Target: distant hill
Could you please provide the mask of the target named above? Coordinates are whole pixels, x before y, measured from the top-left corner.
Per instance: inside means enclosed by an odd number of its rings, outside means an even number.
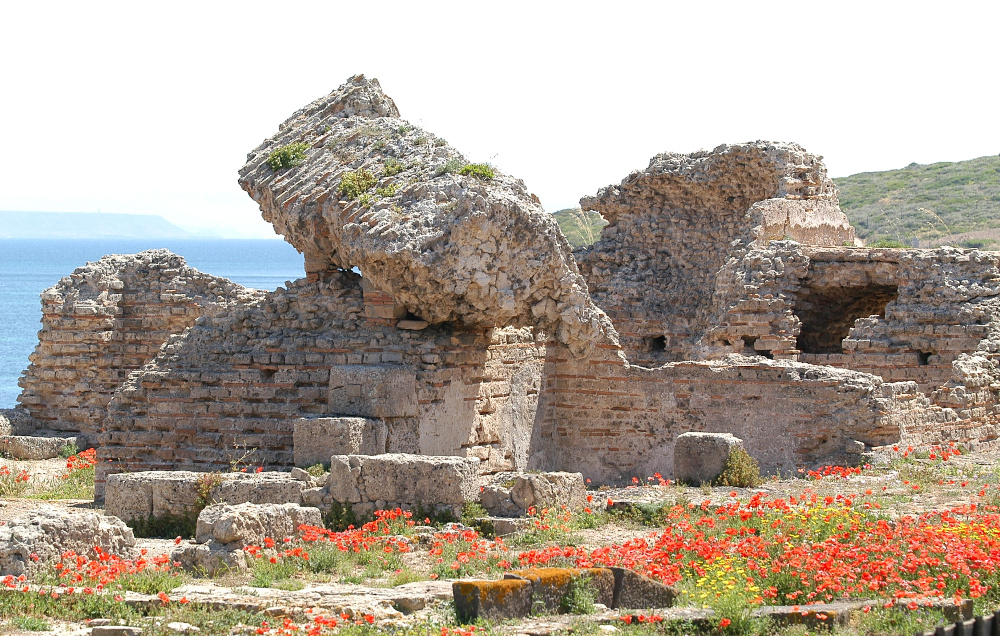
[[[936,163],[927,165],[913,164],[898,170],[862,173],[834,179],[840,191],[840,204],[860,238],[870,243],[880,239],[896,240],[910,245],[929,246],[947,244],[975,247],[1000,247],[1000,156],[987,156],[966,161]]]
[[[557,211],[553,214],[562,232],[574,249],[583,247],[595,243],[600,237],[600,230],[609,223],[595,211],[584,212],[579,208],[571,208]]]
[[[0,211],[0,238],[65,239],[132,238],[140,239],[153,238],[194,238],[195,235],[169,222],[161,216],[145,215],[90,213],[23,212]]]

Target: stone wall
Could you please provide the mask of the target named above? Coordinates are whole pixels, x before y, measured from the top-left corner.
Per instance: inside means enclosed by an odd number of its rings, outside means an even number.
[[[696,344],[712,325],[716,275],[733,252],[742,253],[749,245],[786,236],[817,243],[837,245],[854,240],[854,233],[837,204],[837,192],[820,159],[796,145],[758,142],[717,148],[688,155],[664,154],[655,156],[646,170],[634,172],[618,185],[603,188],[594,196],[581,199],[581,208],[597,210],[609,221],[596,245],[575,254],[595,302],[611,317],[630,362],[646,366],[698,357]]]
[[[541,352],[530,329],[475,330],[417,322],[418,329],[400,329],[401,321],[374,316],[365,303],[372,298],[385,307],[385,294],[362,290],[361,278],[350,272],[337,272],[314,282],[303,279],[269,294],[257,304],[200,321],[193,329],[171,339],[152,363],[128,379],[112,403],[98,455],[102,462],[101,477],[109,472],[169,469],[223,470],[240,457],[253,464],[281,467],[292,466],[294,421],[303,416],[356,416],[382,419],[387,427],[385,452],[396,452],[477,457],[484,473],[524,467],[539,385]]]
[[[256,301],[262,293],[188,267],[183,258],[164,250],[152,250],[133,255],[111,255],[77,269],[41,295],[42,323],[38,344],[19,383],[23,390],[18,400],[40,428],[77,434],[85,444],[93,443],[113,394],[130,373],[150,361],[168,337],[192,325],[200,316],[220,313],[230,308]]]

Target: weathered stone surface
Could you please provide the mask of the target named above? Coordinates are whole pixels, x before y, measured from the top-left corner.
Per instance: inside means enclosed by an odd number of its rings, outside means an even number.
[[[43,460],[58,457],[62,450],[71,444],[76,444],[77,437],[50,437],[28,436],[0,435],[0,452],[7,457],[24,460]]]
[[[662,583],[648,578],[626,568],[612,567],[611,570],[614,576],[614,593],[611,607],[617,609],[625,608],[630,609],[644,609],[673,607],[678,594],[675,589]]]
[[[533,506],[538,509],[549,508],[559,509],[564,506],[571,510],[580,510],[586,506],[586,487],[582,474],[566,472],[546,472],[519,475],[511,490],[511,498],[514,504],[526,511]]]
[[[452,583],[456,614],[460,620],[467,621],[478,619],[498,621],[529,616],[532,611],[532,597],[533,587],[530,581],[523,579],[505,579],[498,581],[456,581]]]
[[[308,467],[318,463],[326,465],[332,455],[373,455],[386,452],[387,435],[388,431],[385,421],[358,417],[316,417],[299,419],[294,422],[293,443],[294,460],[296,465]],[[411,390],[414,412],[416,407],[415,392]],[[408,381],[415,387],[415,377],[411,373]]]
[[[417,415],[416,376],[412,369],[399,365],[346,365],[333,368],[330,372],[330,394],[328,403],[331,412],[344,415],[377,418],[410,417]]]
[[[279,542],[286,537],[293,537],[299,534],[298,528],[303,525],[322,527],[322,517],[318,509],[309,507],[304,508],[296,504],[263,504],[244,503],[235,505],[225,504],[215,504],[207,507],[198,514],[195,542],[202,543],[213,541],[230,549],[242,548],[248,545],[262,545],[266,536]]]
[[[538,605],[535,609],[543,608],[548,613],[556,613],[565,612],[564,600],[574,580],[583,577],[587,578],[587,585],[595,592],[595,602],[611,607],[614,598],[615,578],[611,570],[604,568],[533,568],[508,572],[504,575],[504,579],[519,579],[531,582],[533,603]]]
[[[120,473],[109,476],[105,494],[105,509],[107,513],[129,522],[150,517],[183,516],[196,513],[200,499],[212,503],[297,504],[302,502],[302,492],[309,484],[293,479],[288,473],[268,472],[252,474],[246,473],[199,473],[187,471],[147,471],[135,473]]]
[[[485,485],[480,495],[480,503],[490,514],[502,517],[516,517],[524,514],[525,509],[515,503],[511,497],[511,489],[501,484],[493,483]]]
[[[551,218],[521,182],[498,171],[489,181],[459,173],[466,159],[441,139],[428,144],[428,134],[404,121],[377,81],[358,76],[292,115],[272,137],[252,152],[240,173],[240,185],[259,203],[264,218],[305,256],[307,272],[359,267],[367,281],[393,296],[405,309],[429,323],[456,321],[489,329],[496,325],[537,326],[552,334],[578,355],[584,355],[595,343],[614,339],[614,329],[589,298],[566,241]],[[271,152],[291,143],[308,144],[302,165],[275,171],[266,163]],[[372,200],[352,199],[340,188],[344,176],[364,169],[376,179],[366,195]]]
[[[52,506],[41,506],[29,514],[19,515],[5,521],[0,526],[0,576],[25,574],[31,576],[53,565],[64,552],[71,551],[94,558],[93,546],[99,546],[106,552],[126,559],[136,557],[135,540],[132,531],[120,519],[91,511],[69,510]]]
[[[444,508],[460,515],[463,503],[477,500],[482,479],[478,471],[480,461],[476,458],[425,456],[398,453],[369,456],[359,455],[331,457],[331,469],[324,499],[326,503],[352,504],[357,515],[379,508],[392,508],[398,506],[409,508],[419,505],[431,508]]]
[[[21,408],[14,408],[10,409],[0,409],[0,435],[28,436],[33,435],[38,426],[28,412]]]
[[[743,449],[743,441],[733,435],[724,433],[687,432],[678,436],[674,448],[674,477],[678,482],[692,484],[711,483],[722,473],[730,456],[735,449]]]
[[[93,445],[112,395],[128,374],[151,360],[168,337],[189,327],[201,316],[216,314],[232,307],[247,304],[261,297],[263,293],[188,267],[182,257],[161,248],[132,255],[111,255],[81,267],[41,294],[42,322],[38,346],[30,357],[31,363],[18,383],[23,388],[19,403],[42,428],[74,433],[81,437],[81,447]]]
[[[186,570],[202,576],[215,576],[229,571],[240,572],[247,570],[249,566],[245,552],[238,549],[229,549],[225,546],[209,542],[205,544],[183,544],[171,552],[171,560],[181,563],[181,567]]]

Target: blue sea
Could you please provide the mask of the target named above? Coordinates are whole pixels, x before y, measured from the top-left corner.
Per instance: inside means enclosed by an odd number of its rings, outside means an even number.
[[[105,239],[82,240],[0,239],[0,309],[4,318],[0,321],[0,408],[14,407],[20,390],[16,381],[28,364],[28,357],[36,345],[41,317],[39,294],[78,267],[109,254],[128,254],[156,248],[166,248],[184,257],[189,265],[203,272],[228,278],[247,287],[271,290],[304,276],[303,258],[284,240],[201,240],[179,239],[175,240]]]

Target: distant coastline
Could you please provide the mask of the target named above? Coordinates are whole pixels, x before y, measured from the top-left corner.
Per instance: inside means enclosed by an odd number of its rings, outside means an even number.
[[[153,215],[109,213],[0,211],[0,239],[146,240],[201,239],[205,240],[234,239],[281,239],[279,235],[263,236],[236,228],[184,228],[176,225],[161,216]]]

